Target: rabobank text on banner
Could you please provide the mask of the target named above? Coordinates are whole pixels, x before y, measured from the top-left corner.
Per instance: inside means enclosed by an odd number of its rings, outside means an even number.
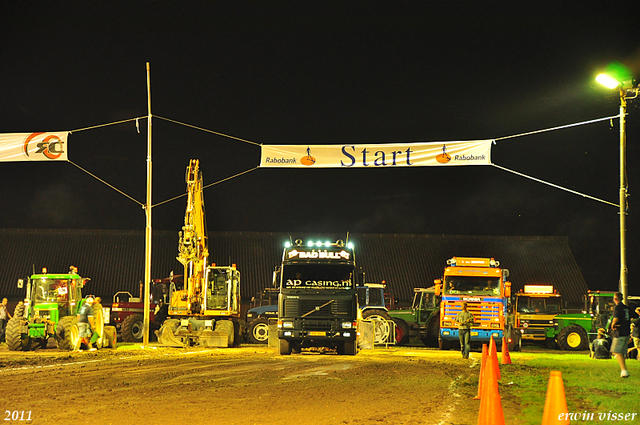
[[[35,132],[33,133],[18,133],[0,134],[0,161],[67,161],[67,139],[70,132]]]
[[[494,140],[404,143],[343,145],[262,145],[261,160],[260,167],[293,168],[361,168],[402,167],[469,165],[491,165],[491,146]]]

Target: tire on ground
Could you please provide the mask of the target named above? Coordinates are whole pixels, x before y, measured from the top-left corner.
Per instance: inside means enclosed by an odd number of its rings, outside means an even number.
[[[227,347],[233,347],[234,343],[235,332],[234,323],[230,320],[217,320],[215,323],[215,332],[226,332],[228,336],[228,340]]]
[[[59,320],[56,329],[56,338],[58,341],[58,347],[59,349],[71,351],[79,348],[80,341],[79,332],[77,324],[77,316],[66,316]]]
[[[117,332],[115,326],[104,326],[103,333],[103,347],[110,348],[116,348],[117,338]]]
[[[21,334],[22,324],[28,322],[20,316],[13,316],[8,322],[6,327],[5,340],[10,351],[29,351],[31,343],[30,339],[28,335],[24,336]]]
[[[21,301],[15,306],[13,317],[21,318],[24,316],[25,310],[25,306],[23,302]]]
[[[571,325],[561,330],[557,338],[558,345],[562,350],[575,351],[583,351],[588,349],[588,336],[584,328],[578,325]]]
[[[545,339],[545,344],[547,348],[552,349],[558,349],[558,346],[555,339],[553,338],[548,337],[546,338]]]
[[[389,341],[391,329],[388,322],[392,320],[388,313],[386,311],[378,309],[370,309],[363,312],[362,315],[363,319],[368,319],[373,321],[374,327],[374,344],[381,344]]]
[[[402,319],[395,318],[393,319],[396,324],[396,344],[401,346],[406,345],[409,341],[410,337],[410,333],[409,325]]]
[[[345,341],[340,345],[338,347],[338,354],[343,355],[356,355],[357,353],[357,345],[355,341]]]
[[[452,348],[453,344],[453,342],[451,341],[443,340],[440,336],[438,340],[438,345],[440,350],[449,350]]]
[[[125,342],[142,342],[144,337],[144,319],[142,314],[131,314],[126,317],[122,322],[121,333],[122,340]]]
[[[249,325],[247,334],[249,342],[255,344],[267,344],[269,335],[269,328],[268,319],[264,318],[255,318]]]
[[[280,355],[290,355],[292,350],[291,345],[289,341],[284,339],[279,339],[279,351]]]
[[[440,320],[440,316],[437,312],[431,319],[428,325],[428,330],[427,337],[421,339],[424,345],[428,347],[432,347],[437,348],[439,347],[438,338],[439,340]]]

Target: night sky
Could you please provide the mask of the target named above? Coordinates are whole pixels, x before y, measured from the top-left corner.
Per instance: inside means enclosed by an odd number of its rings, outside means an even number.
[[[636,36],[638,3],[605,1],[290,1],[0,2],[0,133],[75,130],[147,115],[146,62],[150,62],[153,123],[153,205],[185,192],[184,173],[190,158],[199,158],[206,185],[258,166],[260,150],[256,145],[173,123],[162,117],[260,144],[355,144],[492,139],[619,114],[619,95],[597,85],[595,75],[616,60],[640,75],[640,39]],[[590,289],[617,289],[620,265],[618,208],[544,185],[491,166],[364,169],[258,169],[205,190],[209,230],[216,231],[399,233],[517,236],[566,236]],[[0,228],[144,230],[146,218],[141,207],[70,163],[1,162],[0,167]],[[494,164],[617,204],[619,193],[619,124],[616,120],[498,141],[491,152]],[[147,120],[140,120],[138,133],[134,122],[74,132],[68,137],[69,160],[143,203],[146,191]],[[633,196],[640,183],[637,142],[640,135],[638,103],[631,102],[628,113],[628,170],[630,202],[628,221],[629,294],[640,294],[637,282],[640,219]],[[185,197],[153,209],[153,229],[179,232],[183,222]]]

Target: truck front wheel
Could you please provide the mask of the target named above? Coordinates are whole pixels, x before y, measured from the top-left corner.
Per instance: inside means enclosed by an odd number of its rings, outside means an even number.
[[[279,339],[279,351],[281,355],[290,355],[292,350],[291,349],[291,345],[289,341],[284,339]]]
[[[558,345],[562,350],[575,351],[582,351],[588,349],[588,337],[586,331],[581,326],[573,325],[562,329],[558,335],[557,341]]]
[[[257,344],[267,344],[269,336],[269,330],[268,319],[262,318],[257,318],[252,321],[249,325],[248,332],[248,339],[250,343]]]

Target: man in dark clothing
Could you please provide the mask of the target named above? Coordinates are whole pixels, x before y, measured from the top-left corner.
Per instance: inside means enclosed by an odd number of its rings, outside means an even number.
[[[80,308],[77,315],[77,321],[79,333],[80,341],[80,345],[85,344],[90,351],[96,349],[92,349],[90,339],[92,335],[92,330],[95,326],[93,312],[93,306],[94,300],[92,297],[88,297]]]
[[[630,313],[628,308],[623,302],[623,295],[619,292],[614,293],[614,302],[616,305],[613,313],[611,325],[613,339],[611,351],[615,356],[621,369],[621,378],[628,378],[630,375],[626,368],[625,357],[627,350],[630,333]]]
[[[591,357],[595,359],[610,359],[610,345],[608,340],[605,334],[605,330],[601,328],[598,331],[598,337],[591,343],[590,347],[591,353]]]

